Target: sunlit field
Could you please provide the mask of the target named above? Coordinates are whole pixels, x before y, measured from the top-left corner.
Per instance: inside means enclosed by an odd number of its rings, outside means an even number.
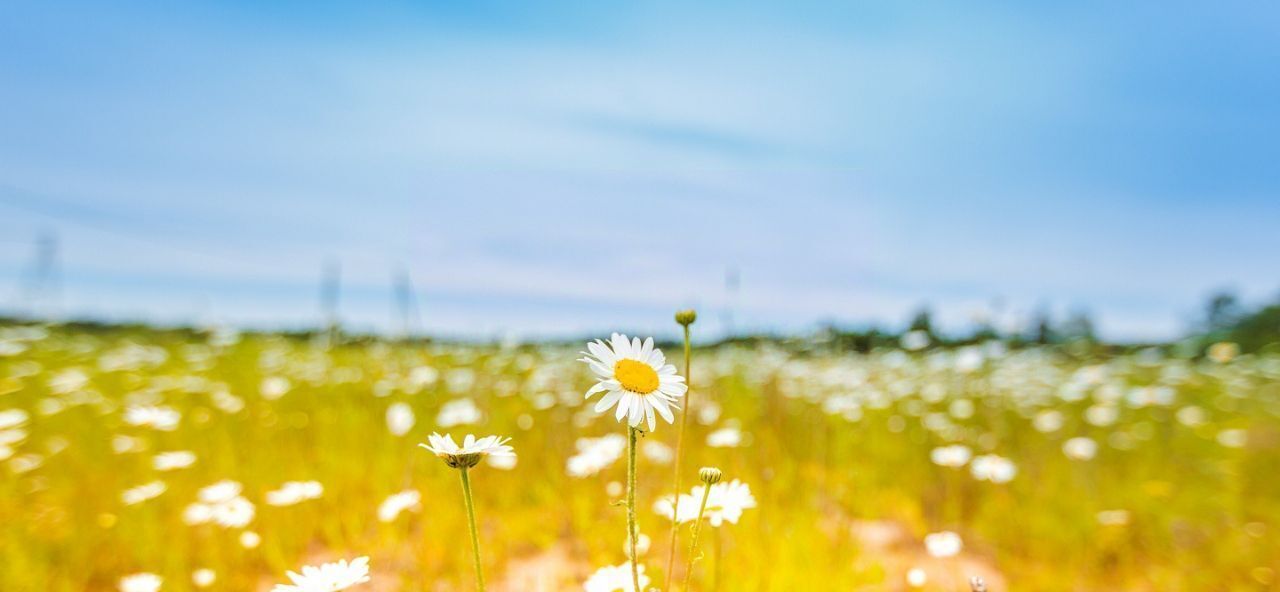
[[[482,345],[319,340],[231,333],[9,326],[0,331],[0,591],[116,590],[133,574],[156,574],[167,590],[269,590],[302,566],[368,556],[371,580],[354,590],[472,590],[476,582],[459,473],[419,446],[431,433],[510,436],[516,458],[490,456],[470,471],[484,571],[490,591],[580,590],[598,568],[627,565],[625,426],[583,396],[596,380],[581,359],[586,343]],[[711,465],[748,487],[753,499],[735,520],[703,521],[690,590],[969,590],[969,577],[982,576],[990,590],[1275,590],[1280,562],[1280,355],[1238,355],[1226,344],[1199,358],[1169,348],[1103,353],[1098,349],[1009,347],[997,341],[942,350],[917,335],[902,347],[855,354],[817,337],[770,343],[694,347],[682,490],[700,487],[698,468]],[[638,440],[639,560],[653,589],[682,589],[693,525],[682,525],[672,584],[665,587],[671,520],[656,509],[673,490],[673,459],[680,424],[662,421]],[[668,360],[685,376],[681,343],[661,344]]]

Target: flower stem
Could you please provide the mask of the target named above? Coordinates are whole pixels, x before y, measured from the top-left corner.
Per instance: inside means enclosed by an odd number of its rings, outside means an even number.
[[[477,588],[480,592],[484,592],[485,587],[480,555],[478,535],[473,501],[471,487],[468,472],[468,468],[462,467],[460,471],[466,509],[468,515],[477,583]]]
[[[694,524],[686,572],[682,589],[686,592],[690,589],[689,585],[693,570],[693,565],[701,557],[696,555],[697,551],[698,539],[707,503],[712,485],[712,483],[708,482],[705,485],[697,519]]]
[[[636,459],[637,429],[633,427],[628,427],[629,436],[628,441],[628,466],[627,505],[628,535],[630,544],[630,560],[633,583],[633,590],[640,592],[637,551],[638,541],[636,518],[635,492],[636,488]]]
[[[688,420],[692,390],[691,385],[691,370],[690,366],[691,354],[690,328],[688,324],[683,326],[684,338],[684,353],[686,385],[690,389],[686,392],[684,410],[681,416],[681,424],[677,439],[675,465],[673,513],[672,518],[673,522],[671,532],[667,567],[664,588],[670,590],[679,530],[678,514],[680,500],[683,452],[683,446]]]

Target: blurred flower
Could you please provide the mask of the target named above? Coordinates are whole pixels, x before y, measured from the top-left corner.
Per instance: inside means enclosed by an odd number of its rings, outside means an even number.
[[[627,446],[627,438],[619,434],[609,434],[599,438],[579,438],[575,443],[578,453],[567,459],[566,470],[571,477],[584,478],[595,474],[611,465],[621,457]]]
[[[201,568],[194,571],[192,575],[192,582],[195,587],[200,588],[206,588],[212,585],[216,580],[216,573],[211,569],[205,568]]]
[[[1126,510],[1119,509],[1115,510],[1109,510],[1101,511],[1096,514],[1096,519],[1099,524],[1106,526],[1120,526],[1128,524],[1130,517],[1130,513]]]
[[[408,404],[402,402],[398,402],[389,406],[386,413],[386,423],[390,432],[394,435],[398,436],[402,436],[406,434],[412,429],[415,424],[415,415],[412,409]]]
[[[707,500],[704,516],[712,526],[720,527],[725,521],[736,524],[745,510],[756,507],[756,502],[747,484],[736,479],[732,481],[713,484],[709,489],[702,485],[694,486],[689,494],[682,494],[679,505],[680,514],[677,523],[691,522],[697,519],[698,511],[702,504],[703,495],[706,491]],[[654,503],[654,512],[672,520],[674,504],[672,496],[664,496]]]
[[[950,531],[940,531],[942,532],[932,533],[925,536],[924,541],[927,551],[931,556],[939,558],[951,557],[959,554],[963,547],[963,543],[960,537],[957,533]]]
[[[1098,447],[1096,441],[1087,437],[1075,437],[1064,442],[1062,448],[1065,455],[1074,460],[1090,460],[1096,455]]]
[[[971,475],[976,479],[989,481],[995,483],[1006,483],[1012,480],[1017,472],[1015,464],[1009,459],[992,454],[975,457],[970,466]]]
[[[641,592],[634,589],[631,570],[629,562],[620,565],[603,567],[594,572],[584,584],[583,592]],[[648,587],[650,580],[645,574],[645,566],[639,565],[639,580],[642,591]]]
[[[196,462],[197,458],[195,454],[189,451],[170,451],[156,454],[152,460],[153,468],[158,471],[169,471],[188,467],[192,465]]]
[[[135,505],[157,497],[166,491],[167,487],[163,481],[156,480],[148,483],[124,490],[121,494],[121,501],[126,505]]]
[[[619,422],[628,417],[628,424],[635,429],[646,419],[650,433],[656,429],[655,413],[669,423],[674,421],[672,407],[678,408],[677,400],[688,391],[683,378],[677,374],[674,366],[666,363],[665,357],[660,350],[654,347],[652,338],[648,338],[642,343],[637,337],[628,342],[627,336],[615,333],[608,344],[598,340],[587,344],[588,350],[580,360],[587,364],[599,381],[585,393],[587,398],[602,391],[606,393],[593,408],[598,413],[616,405],[615,417]]]
[[[1176,417],[1179,422],[1188,427],[1196,427],[1206,422],[1206,415],[1203,409],[1197,406],[1192,405],[1181,408],[1176,412]]]
[[[225,528],[242,528],[250,523],[255,515],[255,506],[241,495],[241,485],[235,481],[225,480],[201,489],[198,493],[199,502],[188,505],[183,514],[184,521],[191,526],[213,522]]]
[[[707,445],[711,447],[722,448],[729,448],[738,447],[742,441],[742,433],[737,427],[726,427],[715,431],[707,436]]]
[[[909,586],[918,588],[924,586],[928,581],[927,573],[921,568],[916,567],[909,570],[906,575],[906,579]]]
[[[1064,423],[1064,417],[1062,413],[1056,410],[1043,410],[1036,415],[1033,421],[1033,424],[1036,430],[1042,433],[1050,433],[1061,429]]]
[[[499,470],[512,470],[517,466],[518,458],[514,455],[506,455],[500,456],[496,455],[486,456],[486,464],[489,466]]]
[[[1247,443],[1248,436],[1247,431],[1243,429],[1234,428],[1220,431],[1217,435],[1217,439],[1218,443],[1225,447],[1232,448],[1243,448]]]
[[[959,444],[951,445],[934,448],[931,452],[930,457],[932,462],[937,465],[946,467],[957,468],[963,466],[970,460],[972,453],[970,448]]]
[[[930,343],[930,339],[928,333],[922,330],[916,330],[905,333],[901,338],[900,343],[902,348],[911,351],[917,351],[926,348]]]
[[[465,398],[447,402],[442,407],[437,416],[437,425],[447,428],[459,425],[469,425],[479,423],[482,418],[482,414],[471,399]]]
[[[667,464],[673,461],[674,457],[674,452],[671,447],[661,442],[654,440],[647,440],[641,446],[641,452],[646,459],[658,464]]]
[[[637,548],[639,556],[645,555],[648,551],[651,545],[651,540],[649,536],[642,533],[639,533],[637,540]],[[624,553],[627,557],[631,557],[629,536],[628,540],[624,540],[623,549]]]
[[[420,504],[421,494],[417,491],[411,490],[407,490],[390,496],[378,507],[378,517],[381,522],[388,523],[393,522],[403,511],[417,511],[421,508]]]
[[[181,419],[181,414],[176,410],[170,407],[156,406],[128,406],[124,414],[124,422],[134,426],[144,426],[163,431],[172,431],[176,429]]]
[[[1238,356],[1240,352],[1239,347],[1236,343],[1228,342],[1218,342],[1209,347],[1207,353],[1208,357],[1215,362],[1222,364],[1228,363]]]
[[[267,400],[275,400],[279,399],[289,392],[291,385],[290,381],[283,377],[273,376],[264,378],[259,385],[259,391],[262,397]]]
[[[304,566],[301,574],[290,571],[287,575],[293,584],[278,584],[273,588],[273,592],[338,592],[359,584],[370,581],[368,562],[368,557],[359,557],[349,563],[345,560],[324,564],[318,567]]]
[[[143,572],[122,577],[119,581],[118,588],[120,592],[156,592],[161,589],[162,578],[155,574]]]
[[[266,504],[274,506],[284,506],[293,505],[305,501],[319,498],[323,493],[323,485],[316,481],[292,481],[284,483],[279,489],[266,492]]]
[[[0,430],[5,430],[11,428],[16,428],[25,425],[29,419],[29,414],[25,411],[21,409],[9,409],[4,411],[0,411]]]
[[[256,549],[261,543],[261,536],[255,532],[251,531],[243,531],[239,537],[239,542],[242,547],[246,549]]]

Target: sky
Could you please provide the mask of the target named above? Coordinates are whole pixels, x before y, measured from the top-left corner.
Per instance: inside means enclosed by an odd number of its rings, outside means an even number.
[[[1186,332],[1210,293],[1225,287],[1256,303],[1280,294],[1280,165],[1280,5],[1266,2],[911,2],[656,2],[639,4],[532,2],[62,2],[10,0],[0,5],[0,311],[178,324],[303,328],[321,323],[321,271],[332,262],[340,267],[339,315],[353,329],[397,331],[393,277],[408,273],[416,301],[415,331],[451,336],[570,336],[622,329],[668,335],[675,308],[698,307],[704,336],[743,331],[803,332],[827,322],[898,329],[919,307],[930,307],[942,328],[962,333],[983,317],[1012,328],[1036,311],[1087,311],[1111,339],[1167,339]],[[54,237],[56,286],[33,279],[39,236]]]

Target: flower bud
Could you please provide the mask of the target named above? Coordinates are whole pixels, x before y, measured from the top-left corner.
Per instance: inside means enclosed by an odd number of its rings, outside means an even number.
[[[675,319],[678,324],[686,327],[694,323],[697,318],[697,314],[695,310],[691,309],[685,309],[675,313]]]
[[[705,484],[711,485],[720,482],[723,476],[722,472],[720,469],[712,467],[705,467],[699,470],[699,474],[700,480]]]

